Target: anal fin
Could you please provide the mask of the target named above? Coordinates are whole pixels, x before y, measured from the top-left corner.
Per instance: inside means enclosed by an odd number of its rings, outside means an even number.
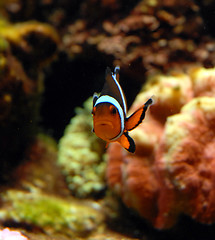
[[[136,148],[135,145],[134,140],[129,136],[128,132],[125,132],[118,140],[119,143],[128,151],[132,153],[134,153]]]

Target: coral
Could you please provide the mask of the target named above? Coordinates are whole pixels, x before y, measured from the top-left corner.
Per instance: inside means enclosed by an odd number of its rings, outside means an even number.
[[[23,236],[20,232],[10,230],[9,228],[4,228],[6,229],[0,230],[0,239],[3,240],[27,240],[27,238]]]
[[[86,235],[90,233],[96,229],[100,226],[103,218],[102,214],[97,210],[90,206],[86,204],[78,202],[75,200],[66,200],[42,193],[37,189],[31,192],[26,192],[18,190],[13,190],[11,189],[2,194],[2,199],[3,203],[0,212],[0,221],[3,222],[12,221],[18,223],[24,223],[30,225],[36,226],[40,228],[44,231],[48,233],[52,233],[57,232],[67,234],[71,236],[77,236]]]
[[[56,143],[49,137],[39,134],[34,142],[28,149],[25,157],[25,161],[15,170],[13,175],[10,179],[10,183],[0,187],[1,193],[0,226],[14,228],[22,232],[30,239],[35,240],[49,240],[53,239],[58,240],[81,239],[125,239],[129,240],[135,238],[128,237],[122,233],[116,232],[110,229],[106,222],[106,215],[104,212],[104,200],[98,201],[98,199],[94,200],[83,200],[72,198],[71,194],[66,185],[64,177],[59,167],[56,163],[57,155]]]
[[[215,48],[214,41],[204,31],[204,21],[200,15],[200,9],[197,4],[193,0],[177,2],[178,1],[147,1],[144,0],[136,2],[127,2],[127,4],[121,1],[105,1],[98,3],[98,1],[83,1],[79,13],[80,17],[74,22],[67,26],[67,30],[63,37],[63,49],[71,56],[83,56],[90,51],[93,56],[105,56],[112,60],[113,65],[120,65],[123,70],[130,74],[140,79],[143,74],[150,74],[155,72],[162,71],[166,72],[170,69],[186,69],[191,66],[195,65],[214,66],[214,58]],[[92,8],[91,15],[87,13]]]
[[[104,150],[104,143],[93,134],[92,133],[92,119],[91,114],[92,102],[92,98],[89,98],[84,104],[84,108],[76,108],[76,116],[72,118],[70,124],[66,127],[64,136],[60,139],[59,146],[58,163],[61,167],[64,174],[65,174],[67,183],[69,188],[74,195],[78,197],[84,197],[95,196],[101,192],[105,187],[105,179],[104,181],[106,163],[102,157]]]
[[[68,189],[61,171],[56,163],[57,157],[57,145],[51,137],[46,136],[42,134],[38,134],[32,142],[30,146],[26,150],[25,159],[20,166],[16,168],[10,178],[10,182],[12,182],[15,188],[27,190],[31,191],[31,188],[38,188],[47,194],[56,195],[54,196],[64,197],[69,195],[69,191]]]
[[[27,1],[23,0],[11,0],[9,1],[5,0],[1,0],[0,5],[0,14],[13,22],[23,22],[28,21],[31,19],[37,20],[37,21],[49,23],[55,27],[62,27],[62,26],[68,18],[72,18],[78,9],[81,2],[77,2],[66,0],[57,2],[53,0],[43,0],[39,2],[35,0],[31,0]]]
[[[111,145],[108,150],[109,157],[108,161],[108,165],[107,176],[109,186],[118,194],[122,197],[123,202],[129,207],[132,207],[139,211],[145,218],[151,221],[156,215],[156,209],[155,207],[158,188],[157,180],[150,168],[151,163],[144,156],[140,157],[130,156],[125,156],[124,151],[118,143]]]
[[[150,96],[154,96],[156,103],[157,104],[153,106],[152,115],[155,119],[159,119],[162,122],[164,122],[167,116],[179,112],[181,107],[186,103],[193,97],[192,82],[190,78],[187,74],[183,73],[173,73],[170,75],[161,75],[161,74],[149,77],[147,84],[143,85],[142,92],[137,96],[136,100],[131,109],[137,109],[138,106],[142,104],[145,99]]]
[[[19,59],[20,59],[22,63],[26,64],[25,69],[27,72],[28,68],[26,68],[27,62],[31,67],[31,64],[42,66],[46,62],[50,62],[50,58],[52,58],[55,53],[57,48],[57,44],[59,43],[59,37],[57,33],[50,25],[33,21],[26,22],[22,23],[11,24],[0,18],[0,35],[10,43],[12,49],[15,53],[14,55]]]
[[[37,130],[39,117],[39,111],[41,96],[43,89],[43,81],[42,68],[52,60],[54,55],[55,55],[57,43],[57,34],[52,28],[44,24],[29,22],[17,24],[11,24],[2,19],[0,19],[0,98],[0,141],[1,161],[0,178],[4,180],[8,178],[12,168],[17,165],[20,161],[27,145],[31,140]],[[46,43],[51,45],[50,49],[40,51],[42,44],[45,48]]]
[[[161,224],[166,221],[165,218],[171,218],[172,212],[176,211],[174,206],[178,206],[177,211],[184,213],[201,222],[206,223],[211,223],[215,222],[215,216],[214,205],[215,199],[214,182],[215,174],[214,169],[215,159],[214,155],[215,139],[215,97],[197,97],[184,106],[179,114],[174,115],[168,118],[166,124],[161,143],[156,154],[156,160],[157,168],[163,183],[164,191],[161,191],[159,198],[160,209],[158,223]],[[169,192],[169,196],[173,198],[169,200],[165,192]]]
[[[109,229],[105,221],[104,206],[104,201],[84,200],[71,198],[71,194],[67,187],[64,177],[56,163],[57,153],[56,143],[49,137],[39,134],[34,142],[28,149],[25,157],[25,161],[15,170],[13,175],[10,179],[10,183],[1,187],[1,196],[0,225],[6,227],[14,228],[24,233],[28,238],[33,240],[46,239],[64,240],[75,239],[104,239],[108,237],[114,239],[134,239],[115,232]]]
[[[173,74],[170,76],[163,76],[159,75],[149,79],[142,91],[137,97],[130,111],[139,107],[153,92],[157,98],[156,103],[151,107],[144,123],[134,130],[131,134],[135,141],[137,146],[137,150],[135,155],[126,153],[117,143],[111,144],[108,150],[108,159],[107,176],[108,184],[122,199],[127,206],[134,209],[157,228],[168,228],[173,226],[181,214],[185,214],[202,223],[211,223],[215,222],[214,202],[214,161],[215,97],[214,93],[215,75],[215,69],[208,69],[200,68],[191,70],[188,75],[182,74]]]
[[[204,69],[206,68],[196,68],[191,70],[190,69],[190,74],[191,80],[192,78],[194,96],[207,96],[214,97],[215,95],[215,89],[214,68]]]

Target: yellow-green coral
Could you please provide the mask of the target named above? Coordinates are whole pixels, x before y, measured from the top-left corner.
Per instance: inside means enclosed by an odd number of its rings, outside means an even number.
[[[141,91],[137,96],[129,112],[131,113],[143,105],[143,103],[147,101],[152,95],[155,100],[155,104],[148,110],[150,112],[146,116],[142,125],[132,131],[130,134],[135,140],[135,142],[146,152],[151,151],[157,143],[158,144],[161,132],[162,132],[163,124],[165,124],[166,118],[170,115],[178,113],[183,105],[192,99],[193,95],[192,84],[191,78],[187,74],[183,73],[174,73],[170,75],[166,75],[158,74],[150,77],[144,85]]]
[[[48,36],[46,37],[50,36],[55,42],[59,41],[59,37],[55,31],[51,26],[47,24],[41,23],[35,21],[31,21],[22,23],[10,24],[9,22],[5,21],[2,19],[0,19],[0,35],[12,42],[19,44],[22,46],[26,45],[24,37],[27,33],[32,32],[34,32],[42,34]]]
[[[18,57],[22,60],[27,56],[33,56],[28,60],[31,62],[35,62],[33,63],[41,65],[45,63],[44,62],[48,61],[53,57],[55,52],[56,52],[57,46],[59,42],[59,37],[56,31],[48,24],[41,23],[36,21],[31,21],[20,23],[12,24],[0,18],[0,36],[8,42],[12,48],[14,48],[21,53]],[[3,44],[0,44],[0,48],[1,46]]]
[[[196,96],[210,96],[214,97],[215,95],[215,68],[205,69],[207,68],[196,68],[192,70],[191,70],[189,75],[190,75],[193,85],[193,89],[195,97]]]
[[[48,233],[58,232],[72,236],[77,235],[85,235],[90,233],[93,231],[98,229],[102,222],[103,218],[102,214],[97,210],[83,203],[78,202],[75,200],[64,200],[53,196],[47,195],[35,189],[35,191],[30,192],[26,192],[18,190],[9,190],[5,193],[2,194],[3,206],[0,211],[0,221],[2,222],[10,220],[20,223],[24,223],[35,226],[39,227]]]
[[[76,116],[72,118],[70,124],[66,128],[64,136],[61,139],[59,143],[59,153],[58,162],[60,166],[61,166],[66,177],[67,183],[73,194],[79,197],[83,197],[92,196],[102,191],[105,187],[105,182],[104,180],[106,163],[103,158],[104,146],[104,142],[97,138],[92,132],[92,118],[91,114],[92,102],[92,98],[89,98],[84,104],[84,108],[76,108]]]
[[[164,117],[166,117],[169,113],[166,111],[172,110],[172,114],[178,112],[183,105],[192,98],[192,83],[190,78],[187,74],[179,73],[174,73],[171,75],[156,75],[148,79],[147,83],[144,85],[141,94],[138,95],[135,102],[138,105],[139,102],[143,102],[148,98],[152,96],[154,96],[156,101],[159,103],[160,110],[159,111],[159,115],[162,110]]]

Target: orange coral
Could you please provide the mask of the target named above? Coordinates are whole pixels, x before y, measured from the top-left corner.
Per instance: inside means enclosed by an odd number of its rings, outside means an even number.
[[[131,133],[137,145],[137,150],[135,156],[126,152],[117,144],[111,144],[108,150],[108,159],[107,178],[109,186],[119,195],[127,206],[133,208],[143,217],[149,221],[157,228],[168,228],[174,225],[179,215],[184,214],[188,215],[200,222],[205,223],[210,223],[215,222],[215,185],[214,181],[215,177],[215,149],[215,97],[212,97],[215,83],[215,74],[214,69],[207,70],[202,68],[193,70],[189,75],[161,76],[156,77],[145,86],[143,90],[138,96],[132,107],[137,108],[145,98],[153,92],[157,98],[156,104],[152,106],[146,118],[145,122]],[[209,93],[209,82],[211,86],[211,92]],[[207,95],[205,98],[201,95]]]

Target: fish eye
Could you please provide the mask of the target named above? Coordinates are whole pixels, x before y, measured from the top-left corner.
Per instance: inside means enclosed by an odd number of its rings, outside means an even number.
[[[115,108],[112,104],[110,107],[110,110],[111,114],[115,115],[117,112],[116,106]]]

